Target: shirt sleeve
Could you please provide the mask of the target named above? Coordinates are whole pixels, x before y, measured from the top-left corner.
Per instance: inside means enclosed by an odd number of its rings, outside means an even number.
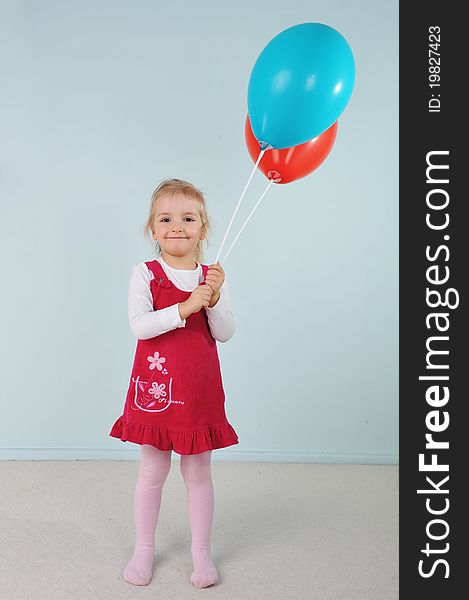
[[[211,334],[218,342],[226,342],[233,336],[236,327],[226,279],[220,289],[220,296],[218,302],[212,307],[206,307],[207,318]]]
[[[178,303],[163,309],[153,310],[153,300],[150,287],[151,274],[145,263],[140,263],[132,267],[129,284],[128,297],[128,315],[130,328],[135,336],[139,339],[149,339],[170,331],[179,327],[185,327],[186,320],[180,318]]]

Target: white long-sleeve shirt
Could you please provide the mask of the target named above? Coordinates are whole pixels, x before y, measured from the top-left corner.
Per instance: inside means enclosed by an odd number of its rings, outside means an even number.
[[[130,327],[135,336],[140,339],[149,339],[177,328],[185,327],[187,319],[181,319],[177,303],[162,309],[154,310],[150,282],[154,277],[144,261],[132,267],[129,285],[128,302],[128,314]],[[219,342],[226,342],[233,336],[235,329],[234,317],[227,287],[226,275],[225,280],[220,289],[220,296],[218,302],[212,307],[203,307],[206,312],[211,335]],[[192,292],[203,280],[201,263],[197,263],[197,268],[193,270],[186,270],[176,269],[167,264],[160,256],[157,259],[171,282],[180,290]]]

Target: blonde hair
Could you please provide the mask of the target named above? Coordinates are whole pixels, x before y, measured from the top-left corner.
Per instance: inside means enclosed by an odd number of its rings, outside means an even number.
[[[153,231],[152,227],[156,213],[157,203],[158,198],[165,196],[174,196],[181,193],[197,202],[200,216],[202,223],[202,232],[205,233],[205,239],[199,241],[195,250],[194,258],[198,263],[202,263],[204,259],[204,253],[203,242],[206,241],[208,246],[207,236],[211,229],[211,225],[207,211],[204,197],[202,191],[197,188],[192,184],[186,181],[178,179],[167,179],[161,181],[152,194],[149,215],[144,228],[144,235],[151,238]],[[156,242],[155,249],[157,256],[161,256],[161,250],[159,242]]]

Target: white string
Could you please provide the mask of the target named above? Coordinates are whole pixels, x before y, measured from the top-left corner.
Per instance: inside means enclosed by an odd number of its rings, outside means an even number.
[[[241,228],[239,232],[232,243],[225,256],[223,262],[224,264],[226,260],[237,240],[246,226],[258,206],[266,194],[270,187],[275,181],[271,179],[265,190],[254,207]]]
[[[256,163],[247,182],[232,216],[219,249],[216,258],[214,262],[216,263],[218,260],[227,237],[232,225],[234,219],[245,194],[250,183],[264,153],[265,153],[266,149],[260,150],[260,152]]]

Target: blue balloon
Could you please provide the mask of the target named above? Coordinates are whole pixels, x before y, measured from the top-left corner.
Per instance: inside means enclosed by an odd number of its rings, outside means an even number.
[[[321,134],[333,124],[343,112],[351,96],[355,78],[355,65],[351,48],[343,36],[336,29],[321,23],[303,23],[286,29],[273,38],[262,51],[253,67],[248,86],[248,112],[253,133],[263,148],[269,145],[277,149],[289,148],[308,141]]]

